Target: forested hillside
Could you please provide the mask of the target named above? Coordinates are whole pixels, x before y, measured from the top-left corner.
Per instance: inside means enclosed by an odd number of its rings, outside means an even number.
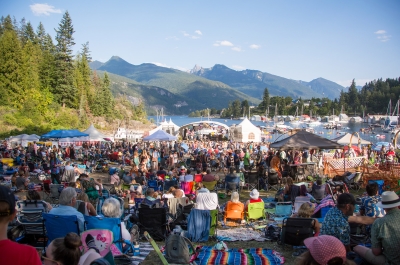
[[[0,135],[5,136],[22,132],[39,134],[57,128],[86,128],[95,121],[101,122],[106,128],[112,126],[112,121],[131,119],[146,121],[146,114],[142,104],[133,106],[127,98],[123,96],[114,97],[110,89],[111,85],[107,72],[101,77],[91,70],[89,66],[91,59],[89,43],[83,44],[78,54],[72,54],[73,47],[76,45],[74,41],[74,28],[70,15],[66,11],[55,32],[55,42],[45,30],[44,24],[40,23],[35,30],[33,25],[23,19],[19,22],[9,16],[1,18],[0,23]]]

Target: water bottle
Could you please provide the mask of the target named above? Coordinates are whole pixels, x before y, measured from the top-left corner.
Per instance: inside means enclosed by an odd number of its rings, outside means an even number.
[[[140,249],[139,244],[136,243],[134,246],[133,253],[134,256],[139,256],[140,254]]]

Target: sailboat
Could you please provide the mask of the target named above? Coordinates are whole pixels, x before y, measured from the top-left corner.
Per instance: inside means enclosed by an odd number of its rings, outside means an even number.
[[[398,125],[399,113],[400,104],[399,103],[399,99],[396,104],[394,108],[393,113],[390,111],[392,111],[391,106],[391,99],[389,102],[387,114],[388,112],[388,114],[385,120],[384,128],[381,130],[384,132],[392,132],[394,128]]]
[[[291,123],[290,124],[294,125],[292,126],[297,126],[302,123],[304,122],[300,121],[298,111],[298,107],[296,107],[296,111],[294,116],[294,120],[289,122]]]

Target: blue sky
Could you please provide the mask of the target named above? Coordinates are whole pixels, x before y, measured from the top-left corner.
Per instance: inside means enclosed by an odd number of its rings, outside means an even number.
[[[196,64],[207,68],[217,64],[223,64],[235,70],[253,69],[296,80],[310,81],[315,78],[322,77],[344,86],[349,86],[353,77],[360,87],[368,81],[379,78],[395,78],[400,76],[400,0],[351,0],[339,0],[335,1],[321,0],[299,0],[271,1],[267,0],[237,1],[231,0],[171,1],[105,1],[47,0],[43,1],[19,0],[0,0],[0,16],[12,15],[19,21],[23,17],[36,28],[41,20],[46,30],[53,37],[65,11],[69,11],[75,31],[75,51],[79,50],[82,44],[88,41],[93,59],[105,62],[114,54],[135,65],[147,62],[183,70],[190,70]]]

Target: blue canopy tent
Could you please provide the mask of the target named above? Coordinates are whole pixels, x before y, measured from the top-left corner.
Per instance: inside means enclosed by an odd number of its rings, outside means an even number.
[[[73,129],[71,130],[54,130],[47,133],[41,136],[41,138],[65,138],[70,137],[68,138],[77,137],[82,137],[89,136],[89,134],[80,132],[79,130]]]
[[[159,130],[148,136],[143,138],[143,141],[170,141],[178,139],[176,138],[178,137],[169,134],[162,130]]]

